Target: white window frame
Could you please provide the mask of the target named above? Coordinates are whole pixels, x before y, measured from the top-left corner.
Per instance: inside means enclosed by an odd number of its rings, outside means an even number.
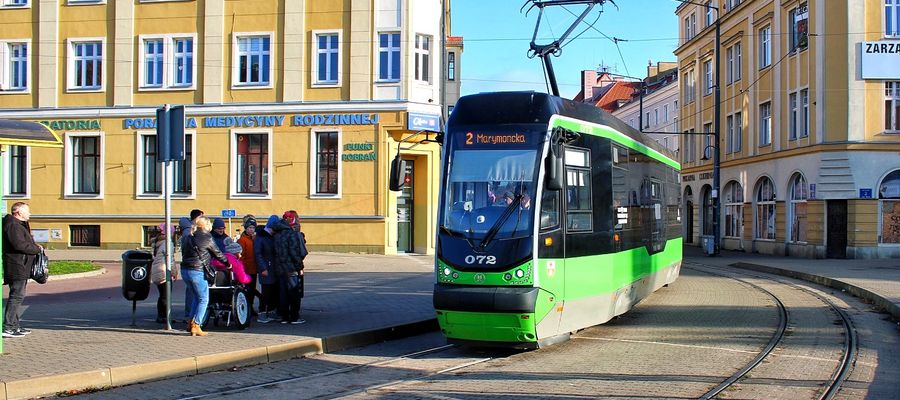
[[[328,128],[319,128],[311,129],[310,134],[310,152],[309,165],[310,171],[309,194],[311,199],[338,199],[342,198],[343,175],[343,162],[342,158],[343,152],[343,133],[340,127],[335,126]],[[318,180],[318,169],[317,160],[318,144],[317,135],[320,133],[330,133],[337,132],[337,172],[338,178],[336,194],[328,193],[318,193],[316,187]]]
[[[139,48],[138,67],[138,73],[139,79],[138,90],[142,92],[147,91],[162,91],[195,90],[197,83],[197,37],[196,33],[175,33],[177,34],[155,35],[140,35],[138,43]],[[163,75],[161,85],[156,85],[152,86],[146,85],[146,65],[145,61],[146,51],[145,40],[161,40],[163,44],[163,52],[162,56],[163,66]],[[190,85],[182,85],[176,84],[176,75],[175,40],[191,39],[192,43],[191,56],[192,72]]]
[[[725,216],[723,219],[723,237],[738,239],[743,237],[744,224],[743,217],[743,187],[737,180],[728,182],[725,186],[724,205]],[[728,232],[727,216],[730,210],[734,217],[735,225],[731,226],[736,232]],[[735,196],[736,188],[740,188],[741,199]],[[732,234],[737,232],[737,236]]]
[[[808,1],[803,1],[792,9],[788,11],[788,26],[790,30],[788,47],[790,52],[802,51],[808,48],[808,37],[807,40],[807,45],[802,47],[800,45],[800,41],[801,37],[798,29],[797,16],[805,16],[807,23],[807,35],[809,27],[808,23],[809,21]],[[805,9],[806,13],[800,13],[801,9]]]
[[[403,35],[401,31],[397,30],[384,30],[376,32],[375,49],[376,60],[374,60],[375,66],[375,81],[378,83],[396,83],[401,81],[403,74],[403,60],[402,51]],[[388,56],[388,78],[381,78],[380,74],[381,66],[381,52],[387,52]],[[399,60],[399,76],[395,77],[390,77],[393,65],[391,54],[395,51],[400,55]],[[389,47],[381,47],[381,35],[394,35],[398,35],[398,43],[389,42]]]
[[[668,122],[669,120],[669,105],[664,103],[663,108],[664,122]]]
[[[15,4],[14,1],[16,0],[0,0],[0,8],[13,8],[17,9],[22,8],[31,8],[31,1],[29,0],[25,0],[25,4]]]
[[[807,237],[800,238],[798,235],[798,240],[794,240],[794,236],[798,231],[805,236],[806,234],[805,230],[799,228],[799,222],[797,219],[797,213],[796,209],[798,205],[807,203],[809,186],[805,177],[801,172],[797,172],[791,176],[789,184],[789,197],[788,215],[787,217],[790,222],[787,227],[787,241],[791,243],[807,243]],[[796,190],[795,188],[798,183],[802,184],[801,195],[799,198],[795,197]],[[807,208],[806,212],[807,228],[809,215]]]
[[[713,82],[713,77],[712,64],[711,60],[706,60],[703,65],[704,70],[705,82],[704,81],[705,86],[704,95],[711,95],[713,92],[714,83]]]
[[[448,60],[447,69],[448,67],[447,73],[448,81],[456,81],[456,52],[448,52]]]
[[[273,141],[274,137],[272,128],[243,128],[239,129],[231,129],[229,133],[230,146],[229,153],[229,199],[272,199],[274,191],[274,176],[275,174],[273,161],[274,159],[273,148],[274,150]],[[250,193],[241,193],[237,190],[239,186],[238,177],[237,152],[238,148],[237,137],[241,134],[267,134],[268,171],[267,182],[267,191],[265,194]],[[197,158],[195,154],[194,159]]]
[[[2,179],[3,185],[3,196],[10,199],[31,199],[31,190],[32,176],[31,171],[32,157],[31,146],[22,146],[25,150],[25,157],[26,159],[24,172],[25,178],[25,194],[14,194],[10,193],[11,183],[10,174],[12,170],[12,160],[10,151],[4,151],[2,154],[2,160],[1,160],[3,167],[3,175]]]
[[[135,153],[135,191],[137,199],[160,199],[164,198],[165,189],[162,190],[160,194],[149,193],[143,192],[143,175],[145,167],[143,160],[143,138],[146,136],[156,136],[156,130],[142,130],[136,132]],[[197,138],[196,131],[192,130],[185,130],[185,136],[192,136],[191,147],[192,158],[190,167],[191,169],[191,193],[188,194],[172,192],[172,198],[185,199],[196,199],[196,164],[197,158],[196,154],[197,144]],[[159,173],[165,173],[161,165],[157,165],[160,169]],[[174,176],[173,181],[169,182],[169,186],[174,188]],[[174,164],[172,168],[174,172]]]
[[[772,144],[772,118],[771,101],[766,101],[758,105],[760,123],[759,130],[759,147],[768,146]],[[766,113],[763,112],[764,106]]]
[[[734,133],[734,115],[728,115],[726,118],[726,149],[725,153],[729,154],[733,153]]]
[[[67,92],[77,93],[94,92],[105,92],[105,84],[109,74],[107,72],[107,56],[109,52],[106,46],[106,37],[80,37],[78,38],[68,38],[66,47],[67,49],[67,57],[66,61],[67,71]],[[99,86],[95,87],[76,87],[75,84],[75,46],[79,44],[84,44],[86,43],[99,43],[101,48],[100,65],[100,73]]]
[[[713,17],[713,8],[712,3],[713,2],[709,1],[704,4],[706,4],[705,9],[705,27],[709,27],[709,26],[713,25],[714,20]]]
[[[687,104],[693,103],[696,99],[695,80],[694,73],[694,69],[690,69],[684,73],[685,82],[684,83],[684,97],[685,95],[684,103]]]
[[[734,57],[733,50],[733,46],[726,48],[726,85],[731,84],[733,81]]]
[[[789,140],[796,140],[798,137],[798,113],[797,106],[798,92],[789,93],[788,104],[789,111],[788,114],[788,122]]]
[[[742,77],[742,46],[741,42],[736,42],[732,47],[734,50],[734,57],[735,61],[733,73],[733,78],[732,83],[740,81]]]
[[[758,31],[759,44],[759,69],[763,69],[769,67],[772,61],[771,36],[771,26],[767,25]]]
[[[892,169],[882,176],[878,184],[878,230],[877,234],[878,246],[895,247],[900,247],[900,242],[884,242],[884,208],[886,203],[900,203],[900,198],[892,197],[885,197],[882,193],[882,188],[885,188],[888,183],[888,178],[894,173],[900,171],[897,169]]]
[[[341,86],[341,79],[343,71],[342,59],[343,55],[342,49],[344,44],[343,39],[343,30],[312,30],[313,43],[310,47],[311,57],[311,74],[310,81],[314,87],[337,87]],[[327,55],[336,54],[337,58],[337,70],[334,79],[319,80],[319,72],[321,67],[319,64],[319,55],[323,53]],[[338,43],[336,49],[319,49],[319,36],[337,36]],[[330,61],[331,57],[326,57],[326,69]],[[326,74],[327,75],[331,69],[327,69]]]
[[[799,91],[798,99],[799,105],[798,107],[800,111],[798,120],[800,124],[800,128],[798,130],[798,138],[807,138],[810,133],[809,97],[809,88],[804,88]]]
[[[707,133],[703,137],[703,157],[711,161],[713,157],[712,152],[716,150],[713,146],[714,142],[712,133],[712,122],[707,122],[709,123],[704,123],[703,127],[704,133]]]
[[[765,176],[758,181],[753,194],[754,215],[754,232],[753,234],[754,240],[767,241],[772,241],[776,240],[777,222],[777,194],[775,190],[774,182],[767,176]],[[771,205],[771,212],[766,215],[773,218],[771,231],[766,226],[766,230],[771,236],[761,237],[760,210],[764,207],[768,210]],[[771,186],[772,194],[772,200],[760,201],[760,195],[766,182]]]
[[[274,66],[276,59],[276,45],[274,32],[269,31],[267,32],[236,32],[232,33],[232,66],[231,70],[232,74],[231,90],[264,89],[269,89],[274,88],[275,75]],[[268,64],[268,82],[253,83],[251,82],[245,83],[239,82],[240,70],[240,64],[239,60],[241,55],[239,52],[240,42],[241,39],[249,39],[251,38],[268,38],[269,42],[269,47],[268,54],[262,54],[268,56],[269,61]]]
[[[734,140],[732,149],[734,153],[739,153],[742,151],[743,131],[743,125],[742,112],[737,112],[732,115],[734,115],[735,125],[735,129]]]
[[[654,126],[658,126],[660,124],[659,115],[659,110],[658,108],[654,108]]]
[[[419,33],[416,32],[414,46],[414,81],[420,84],[432,84],[434,74],[432,73],[433,58],[434,40],[433,36]],[[425,50],[423,43],[427,41],[428,46]]]
[[[885,109],[887,109],[890,103],[890,115],[885,114],[884,122],[888,123],[890,119],[890,125],[884,127],[886,133],[900,133],[900,107],[900,80],[895,81],[885,81],[884,98]],[[887,129],[891,127],[898,129]]]
[[[0,95],[5,94],[27,94],[31,93],[32,81],[32,69],[33,49],[31,45],[31,39],[24,39],[6,39],[0,40]],[[13,70],[12,66],[13,58],[11,47],[13,45],[24,45],[26,50],[25,63],[25,72],[26,76],[24,88],[11,88]]]
[[[896,38],[900,37],[900,2],[897,0],[884,0],[884,17],[882,20],[883,27],[882,31],[885,38]],[[893,27],[891,25],[892,32],[889,32],[888,21],[892,18]]]
[[[64,136],[65,137],[64,146],[65,157],[64,162],[64,198],[70,199],[103,199],[105,191],[105,157],[106,153],[105,148],[105,132],[101,131],[91,131],[87,132],[66,132]],[[86,194],[74,193],[74,183],[71,174],[73,173],[74,165],[73,155],[74,156],[72,140],[77,137],[99,137],[100,154],[98,171],[99,175],[98,183],[99,189],[97,194]]]

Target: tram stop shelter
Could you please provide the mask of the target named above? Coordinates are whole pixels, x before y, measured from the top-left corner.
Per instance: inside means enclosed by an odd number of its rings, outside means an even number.
[[[63,148],[63,143],[60,137],[54,132],[46,126],[39,123],[34,122],[0,119],[0,153],[7,152],[10,146],[21,146],[40,147]],[[2,197],[3,189],[2,185],[3,179],[0,179],[0,202],[5,201]],[[0,163],[0,176],[7,172],[4,169],[6,166]],[[2,257],[0,257],[0,278],[3,274],[3,264]],[[0,354],[3,354],[3,340],[0,336]],[[3,314],[3,304],[0,300],[0,316],[4,315]],[[3,329],[3,322],[2,317],[0,317],[0,331]],[[2,225],[0,225],[0,235],[2,235]],[[0,241],[0,251],[2,251],[2,241]]]

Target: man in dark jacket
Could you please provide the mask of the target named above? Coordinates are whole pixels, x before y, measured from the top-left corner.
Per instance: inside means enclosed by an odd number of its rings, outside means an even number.
[[[273,226],[281,220],[275,215],[271,215],[265,226],[257,232],[254,242],[254,249],[258,275],[258,278],[262,288],[257,322],[262,323],[267,323],[276,319],[270,313],[278,309],[280,304],[278,282],[273,266],[274,258],[274,231]]]
[[[300,222],[293,218],[285,217],[273,226],[275,255],[273,266],[278,276],[280,286],[282,323],[301,324],[307,321],[300,319],[301,285],[300,275],[302,271],[305,245],[299,231],[293,228]]]
[[[27,280],[30,279],[32,265],[36,255],[43,251],[43,247],[35,243],[31,233],[28,221],[31,215],[29,205],[23,202],[17,202],[11,206],[11,214],[6,215],[3,219],[3,240],[4,284],[10,285],[9,298],[5,311],[2,336],[5,338],[25,336],[32,331],[20,327],[21,307],[25,297]]]

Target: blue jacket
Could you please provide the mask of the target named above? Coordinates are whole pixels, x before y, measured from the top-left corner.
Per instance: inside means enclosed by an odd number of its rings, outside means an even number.
[[[262,284],[273,284],[277,282],[276,274],[272,267],[274,259],[274,240],[272,235],[263,228],[257,234],[254,240],[254,248],[255,258],[259,275],[259,282]],[[260,274],[264,271],[269,271],[267,277]]]

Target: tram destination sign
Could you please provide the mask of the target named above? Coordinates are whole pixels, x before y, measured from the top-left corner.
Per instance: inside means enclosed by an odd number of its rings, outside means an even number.
[[[482,148],[502,148],[533,147],[538,135],[533,135],[522,132],[489,132],[467,131],[457,132],[459,141],[462,143],[463,147]]]

